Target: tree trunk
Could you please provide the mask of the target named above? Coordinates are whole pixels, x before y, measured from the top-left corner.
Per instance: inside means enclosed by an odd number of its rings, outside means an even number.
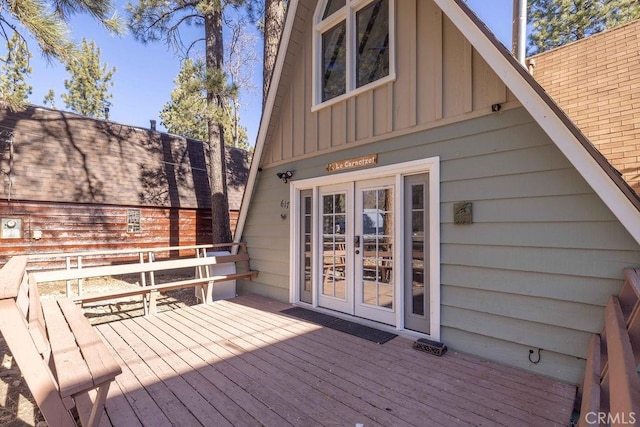
[[[207,130],[210,161],[209,178],[211,190],[212,230],[212,243],[222,243],[231,242],[232,238],[230,227],[229,207],[228,203],[226,177],[226,164],[224,144],[224,134],[223,125],[220,120],[220,110],[223,106],[221,94],[223,88],[214,88],[210,82],[217,79],[211,78],[217,73],[222,73],[223,59],[222,14],[221,6],[211,6],[205,16],[206,69],[208,78],[207,87]]]
[[[265,0],[264,29],[264,57],[263,80],[263,107],[266,99],[272,76],[285,19],[285,0]]]

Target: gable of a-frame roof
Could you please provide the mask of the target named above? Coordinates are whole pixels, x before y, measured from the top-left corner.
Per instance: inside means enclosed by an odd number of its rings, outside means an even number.
[[[461,0],[434,0],[435,3],[481,56],[563,153],[630,233],[640,243],[640,202],[635,194],[591,143],[546,94],[530,75],[510,54],[487,28]],[[281,96],[283,67],[292,66],[286,62],[289,46],[296,23],[296,16],[300,2],[294,0],[290,4],[278,58],[259,131],[254,160],[242,207],[236,239],[240,239],[260,165],[260,160],[263,155],[272,113],[281,106],[276,104],[276,100]],[[302,14],[308,15],[313,12],[302,6]]]

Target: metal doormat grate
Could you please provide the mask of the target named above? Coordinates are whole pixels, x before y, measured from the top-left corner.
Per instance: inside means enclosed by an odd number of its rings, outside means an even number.
[[[384,344],[398,335],[391,333],[355,323],[332,316],[299,307],[294,307],[288,309],[282,310],[281,313],[302,319],[332,329],[346,333],[380,344]]]
[[[447,347],[442,343],[421,338],[414,342],[413,347],[414,348],[421,351],[438,356],[442,356],[447,351]]]

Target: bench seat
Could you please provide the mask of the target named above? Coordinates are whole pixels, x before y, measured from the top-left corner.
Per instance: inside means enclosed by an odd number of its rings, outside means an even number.
[[[0,330],[23,375],[30,390],[49,426],[76,426],[76,422],[70,411],[75,408],[83,425],[94,426],[100,423],[109,386],[116,376],[122,372],[109,350],[73,301],[66,299],[40,301],[35,280],[32,274],[26,274],[26,257],[13,257],[0,271]]]

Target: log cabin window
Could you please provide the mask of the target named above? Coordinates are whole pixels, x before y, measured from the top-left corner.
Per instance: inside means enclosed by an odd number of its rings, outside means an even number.
[[[127,233],[134,233],[141,231],[140,223],[141,217],[139,209],[128,209],[127,212]]]
[[[314,109],[342,99],[394,79],[393,16],[394,0],[326,0],[319,3],[315,16],[314,47]]]

